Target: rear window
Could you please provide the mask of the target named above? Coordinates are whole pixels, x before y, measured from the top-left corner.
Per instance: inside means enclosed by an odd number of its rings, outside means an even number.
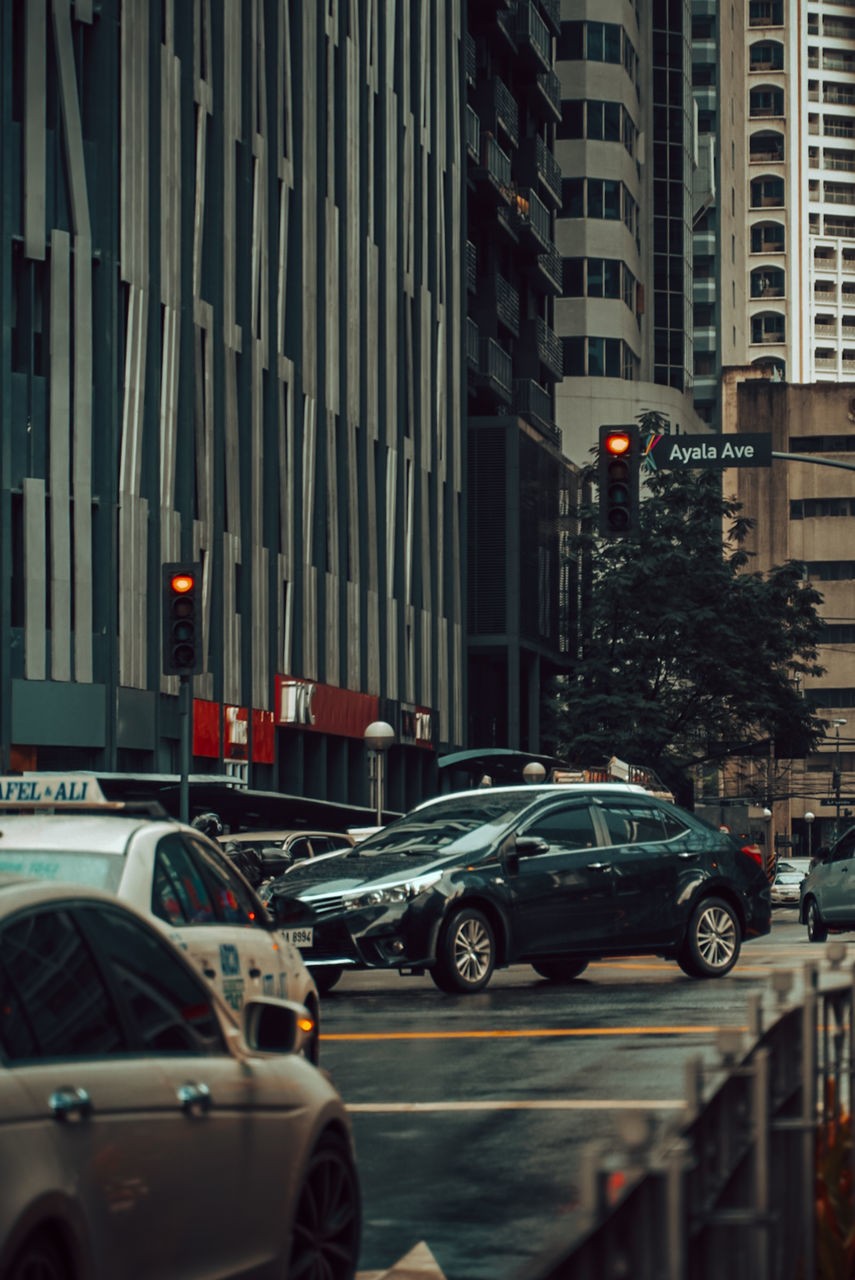
[[[29,850],[17,851],[4,848],[0,853],[0,873],[15,873],[43,880],[68,882],[100,888],[112,892],[117,892],[125,863],[123,857],[118,855],[47,850]]]

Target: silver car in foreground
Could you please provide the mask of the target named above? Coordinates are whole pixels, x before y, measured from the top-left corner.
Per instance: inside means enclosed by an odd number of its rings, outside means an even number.
[[[326,1077],[299,1052],[306,1009],[274,997],[252,997],[237,1014],[207,985],[187,959],[144,916],[106,893],[90,888],[0,875],[0,1275],[5,1280],[220,1280],[251,1276],[256,1280],[352,1280],[358,1262],[360,1198],[350,1124],[342,1101]]]

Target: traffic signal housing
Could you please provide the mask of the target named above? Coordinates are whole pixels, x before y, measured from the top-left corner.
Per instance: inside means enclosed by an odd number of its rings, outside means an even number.
[[[164,674],[186,676],[198,674],[202,669],[201,614],[200,604],[201,582],[201,566],[193,563],[168,563],[163,565],[162,595],[163,649],[162,657]]]
[[[640,444],[639,428],[636,424],[615,427],[601,426],[599,432],[598,470],[599,492],[599,532],[601,537],[623,537],[635,535],[639,530]]]

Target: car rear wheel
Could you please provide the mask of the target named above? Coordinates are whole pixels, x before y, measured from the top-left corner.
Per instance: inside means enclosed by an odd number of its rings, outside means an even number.
[[[741,932],[739,922],[733,908],[723,899],[709,897],[698,903],[692,914],[683,948],[677,958],[680,966],[689,976],[700,978],[722,977],[731,970],[738,958],[741,942]]]
[[[536,973],[554,983],[564,983],[572,981],[584,971],[588,964],[587,960],[573,961],[575,960],[566,960],[532,962],[532,966]]]
[[[332,1133],[321,1138],[309,1161],[295,1216],[288,1275],[303,1280],[352,1280],[356,1272],[360,1239],[360,1195],[356,1171],[344,1140]]]
[[[327,966],[320,968],[313,968],[311,972],[320,996],[326,994],[334,987],[341,977],[343,972],[342,968],[333,966]]]
[[[474,993],[484,988],[489,981],[495,966],[496,950],[493,929],[483,913],[473,908],[464,908],[451,917],[443,930],[438,943],[436,963],[430,972],[434,982],[441,990],[452,993]]]
[[[810,942],[819,943],[825,941],[828,935],[828,930],[823,920],[816,900],[812,898],[808,901],[806,912],[807,935]]]
[[[68,1269],[59,1250],[51,1239],[43,1236],[34,1236],[24,1244],[14,1259],[8,1272],[3,1272],[7,1280],[68,1280]]]

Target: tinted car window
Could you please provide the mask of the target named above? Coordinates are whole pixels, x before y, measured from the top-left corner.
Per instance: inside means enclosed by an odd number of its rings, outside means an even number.
[[[223,855],[211,850],[200,841],[187,837],[193,860],[208,887],[217,919],[227,924],[257,924],[259,917],[255,901],[243,880],[235,873]]]
[[[689,831],[688,825],[677,816],[666,810],[661,810],[660,815],[664,825],[666,838],[671,839],[677,836],[684,834]]]
[[[90,1057],[119,1052],[127,1047],[116,1011],[90,952],[70,914],[62,910],[37,912],[8,924],[0,934],[0,1041],[7,1057],[14,1060],[41,1057]]]
[[[290,858],[294,860],[299,860],[308,858],[312,856],[313,847],[307,838],[302,837],[294,840],[288,845],[287,852]],[[315,846],[319,845],[322,841],[315,841]],[[315,853],[322,851],[316,847]]]
[[[43,880],[72,882],[106,889],[111,892],[117,891],[125,868],[124,857],[114,853],[81,852],[62,850],[16,850],[4,847],[0,854],[0,872],[11,872],[35,877]]]
[[[360,858],[393,853],[420,853],[433,850],[443,853],[481,849],[499,835],[510,820],[532,804],[532,796],[522,791],[512,794],[491,794],[488,787],[483,794],[449,797],[413,811],[359,844],[355,852]]]
[[[222,1035],[207,992],[166,943],[128,915],[106,908],[87,907],[79,912],[88,932],[99,952],[103,954],[131,1011],[141,1049],[160,1054],[205,1054],[225,1052]]]
[[[855,850],[855,829],[844,835],[835,846],[832,855],[832,861],[838,861],[848,859],[852,857]]]
[[[152,910],[154,914],[172,924],[185,923],[213,923],[216,919],[213,903],[204,880],[179,835],[175,833],[166,836],[159,842],[156,853],[152,900]]]
[[[665,830],[660,811],[651,807],[635,804],[621,805],[613,803],[602,805],[601,810],[607,824],[610,842],[617,844],[629,844],[653,842],[661,842],[665,837]]]
[[[546,840],[549,844],[569,848],[591,848],[598,843],[595,829],[589,808],[585,804],[576,806],[554,809],[540,818],[531,826],[525,829],[525,836],[535,836]]]

